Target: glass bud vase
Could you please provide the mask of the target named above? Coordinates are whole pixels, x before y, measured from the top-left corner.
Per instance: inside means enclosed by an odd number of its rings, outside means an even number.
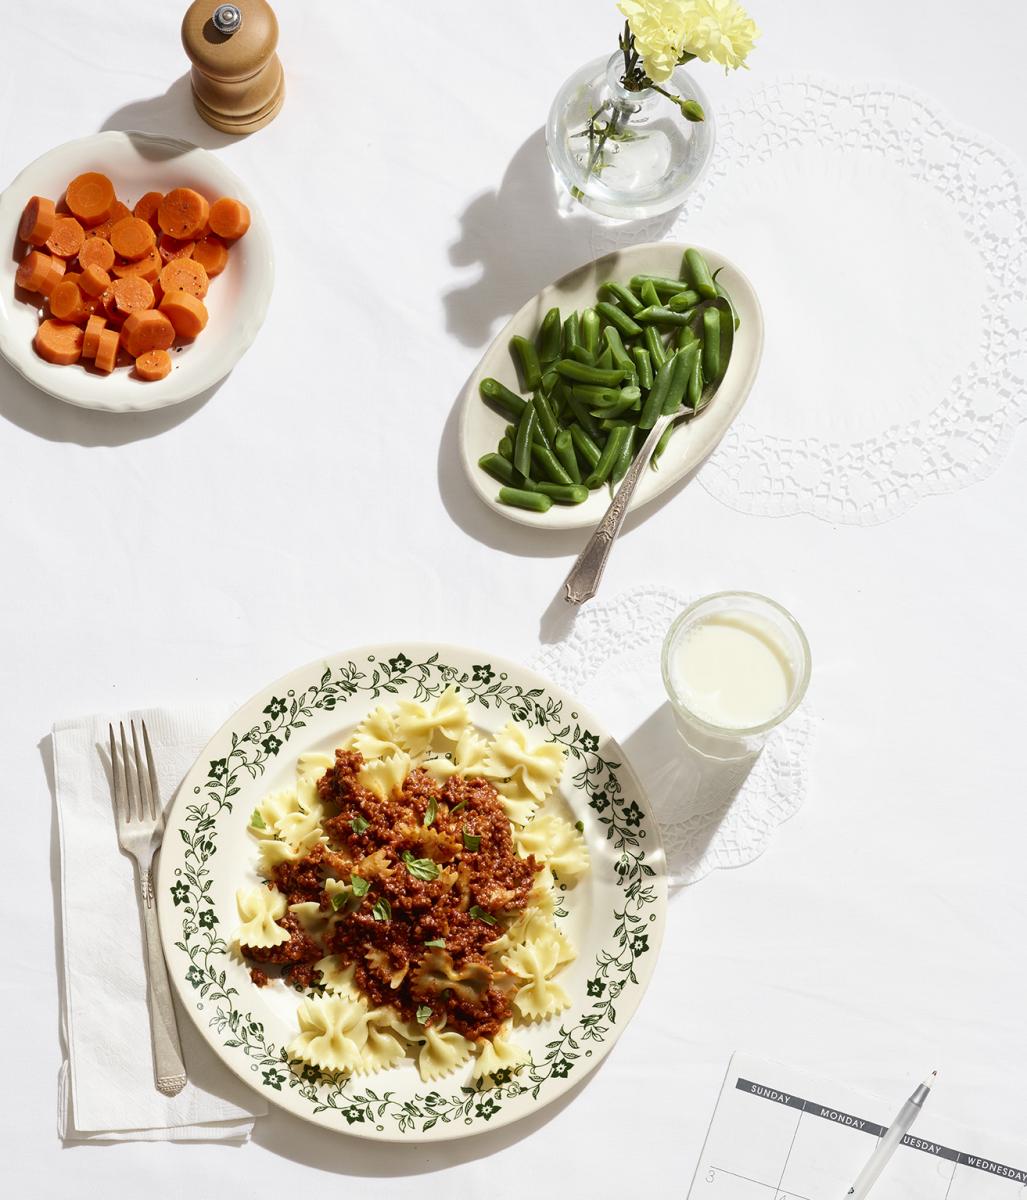
[[[590,62],[569,78],[555,98],[546,128],[547,151],[555,173],[573,197],[595,212],[617,219],[638,219],[661,214],[679,206],[703,175],[711,159],[715,138],[714,118],[705,96],[690,74],[680,66],[662,87],[686,100],[696,100],[706,113],[704,122],[688,122],[674,102],[650,89],[634,93],[622,87],[624,57],[619,53]]]

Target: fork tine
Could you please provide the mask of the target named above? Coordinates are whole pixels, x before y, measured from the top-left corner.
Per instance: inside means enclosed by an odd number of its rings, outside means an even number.
[[[140,799],[140,816],[142,820],[153,818],[153,803],[150,791],[150,778],[148,770],[144,768],[142,751],[134,720],[131,723],[133,748]]]
[[[119,823],[127,818],[126,807],[127,795],[125,781],[123,760],[119,757],[113,725],[109,724],[112,779],[114,795],[115,813]]]
[[[146,756],[151,800],[151,817],[155,820],[162,820],[163,815],[156,775],[154,757],[145,720],[141,720],[142,730]]]
[[[135,800],[138,789],[136,779],[131,767],[124,725],[121,721],[120,726],[121,742],[126,784],[126,805],[128,814],[127,819],[128,823],[135,820]]]

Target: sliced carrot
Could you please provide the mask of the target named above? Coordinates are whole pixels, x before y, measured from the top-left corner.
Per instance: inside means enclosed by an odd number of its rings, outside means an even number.
[[[155,245],[144,258],[131,262],[116,262],[112,268],[112,274],[118,277],[139,276],[152,283],[158,279],[163,263]]]
[[[112,288],[106,291],[100,299],[103,313],[106,317],[110,325],[115,327],[120,328],[124,319],[124,315],[117,306],[116,299]]]
[[[144,258],[156,244],[156,238],[153,229],[142,219],[130,216],[119,221],[112,227],[110,242],[115,252],[120,258],[135,261]]]
[[[115,263],[115,253],[109,241],[95,236],[87,236],[78,254],[79,264],[84,269],[94,265],[104,271],[109,272]]]
[[[190,240],[201,234],[207,222],[210,211],[210,206],[206,198],[190,188],[175,188],[163,197],[158,209],[158,223],[163,232],[181,240]]]
[[[91,315],[88,320],[85,327],[82,348],[82,358],[95,358],[98,346],[100,334],[106,326],[106,319],[98,315]]]
[[[44,283],[49,279],[52,260],[50,256],[36,250],[30,252],[18,266],[15,277],[16,285],[30,292],[42,292]]]
[[[55,221],[53,229],[45,244],[52,254],[66,259],[75,257],[83,246],[85,235],[83,227],[75,217],[58,217]]]
[[[190,293],[182,290],[167,292],[160,304],[160,311],[166,315],[171,322],[178,336],[191,339],[199,335],[208,322],[208,311],[202,301]]]
[[[203,266],[209,278],[217,276],[225,269],[228,259],[228,249],[216,235],[209,235],[194,244],[192,258]]]
[[[53,201],[39,196],[33,196],[28,202],[24,210],[19,224],[18,235],[21,240],[37,246],[44,245],[53,232],[56,219],[55,205]]]
[[[167,264],[160,273],[160,282],[166,294],[179,289],[188,292],[201,300],[207,294],[209,283],[206,271],[200,263],[188,258],[178,258]]]
[[[49,267],[49,273],[47,278],[40,289],[44,295],[49,296],[53,289],[62,279],[66,272],[66,263],[64,259],[57,257],[51,257]]]
[[[135,369],[140,378],[149,381],[155,381],[165,378],[170,372],[172,368],[171,358],[166,349],[156,349],[147,352],[137,357],[135,363]]]
[[[97,346],[95,354],[95,365],[97,369],[105,373],[110,373],[115,368],[120,342],[120,333],[115,329],[104,328],[99,332]]]
[[[151,309],[154,305],[154,294],[151,285],[144,279],[138,276],[128,276],[116,280],[112,286],[115,307],[125,316],[131,313]]]
[[[157,221],[157,213],[163,194],[155,190],[144,194],[136,204],[133,210],[133,215],[147,222],[156,233],[160,230]]]
[[[60,321],[84,322],[88,315],[81,291],[78,286],[77,282],[70,279],[63,279],[53,289],[49,298],[49,308],[53,317]]]
[[[250,225],[250,213],[246,205],[234,198],[222,197],[214,202],[210,207],[209,220],[210,230],[217,236],[231,240],[238,239],[246,233]]]
[[[165,264],[179,258],[189,258],[193,256],[196,243],[190,240],[181,240],[166,234],[162,234],[159,240],[158,247],[162,260]]]
[[[100,297],[111,285],[111,277],[107,271],[95,265],[89,265],[83,270],[79,284],[82,291],[91,297]]]
[[[116,198],[114,186],[106,176],[96,172],[87,172],[77,177],[69,183],[65,196],[68,209],[86,226],[95,226],[111,217]]]
[[[77,325],[59,320],[47,319],[40,324],[35,336],[34,345],[37,353],[48,362],[59,365],[69,365],[77,362],[81,355],[83,340],[83,330]]]
[[[112,228],[117,222],[133,215],[130,209],[121,201],[115,200],[110,216],[104,221],[90,229],[90,234],[110,240]]]
[[[135,311],[126,318],[122,331],[122,337],[125,348],[132,357],[136,358],[151,350],[160,349],[167,350],[174,342],[175,332],[170,320],[162,313],[154,310]]]

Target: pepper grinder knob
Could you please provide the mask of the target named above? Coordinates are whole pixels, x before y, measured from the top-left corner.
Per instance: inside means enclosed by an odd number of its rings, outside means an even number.
[[[228,133],[247,134],[263,127],[276,116],[284,101],[284,75],[277,53],[278,25],[275,14],[267,0],[241,0],[219,4],[214,0],[194,0],[185,14],[182,25],[182,43],[192,63],[191,77],[194,103],[201,117],[214,127]]]

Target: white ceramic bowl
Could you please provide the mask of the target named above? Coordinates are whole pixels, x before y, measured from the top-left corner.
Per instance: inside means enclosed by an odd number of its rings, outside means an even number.
[[[567,275],[542,290],[519,310],[493,342],[470,381],[463,399],[460,423],[461,457],[473,488],[487,505],[514,522],[543,529],[562,530],[598,525],[611,501],[608,488],[595,489],[584,503],[574,506],[554,505],[544,514],[500,504],[497,497],[501,485],[478,466],[479,457],[496,449],[508,422],[480,399],[479,386],[483,379],[493,377],[520,394],[516,369],[509,351],[510,338],[518,334],[533,341],[548,309],[558,305],[564,317],[594,304],[598,287],[607,280],[626,282],[637,273],[678,277],[685,245],[667,242],[637,245],[614,252]],[[762,352],[764,329],[761,307],[751,283],[733,263],[711,250],[702,250],[712,270],[723,269],[719,279],[731,297],[741,322],[735,335],[731,362],[713,401],[697,418],[675,431],[656,471],[646,471],[636,490],[629,512],[649,503],[698,466],[712,452],[744,405],[756,376]]]
[[[32,384],[58,398],[83,407],[116,412],[150,410],[181,402],[203,392],[225,376],[251,344],[265,317],[273,285],[273,258],[268,228],[249,189],[214,155],[185,141],[141,133],[108,131],[73,141],[51,150],[24,169],[0,197],[0,354]],[[119,198],[131,207],[147,190],[167,191],[176,186],[192,187],[212,200],[227,194],[243,201],[251,211],[251,225],[246,235],[231,247],[227,268],[212,281],[208,297],[209,323],[196,342],[172,352],[173,370],[159,382],[144,382],[121,366],[108,377],[76,366],[57,366],[38,357],[32,343],[39,321],[39,310],[16,296],[15,275],[19,259],[26,251],[17,238],[18,222],[27,199],[36,194],[59,200],[69,180],[91,169],[110,176]]]

